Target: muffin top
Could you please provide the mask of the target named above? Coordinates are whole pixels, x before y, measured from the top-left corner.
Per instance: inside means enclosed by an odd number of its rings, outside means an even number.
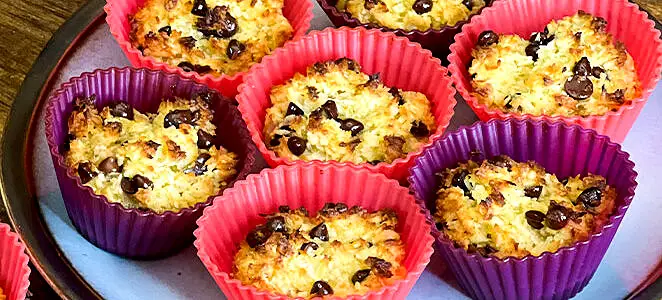
[[[375,164],[381,162],[390,162],[418,149],[428,141],[428,136],[437,129],[428,99],[422,93],[406,91],[385,86],[379,79],[379,73],[368,75],[361,72],[361,67],[354,61],[344,57],[335,61],[319,62],[308,68],[306,75],[298,73],[284,84],[271,88],[270,100],[273,106],[267,109],[264,131],[267,146],[279,156],[290,159],[347,161],[357,163],[369,162]]]
[[[367,24],[374,24],[392,29],[415,30],[424,31],[430,29],[440,29],[446,26],[453,26],[457,23],[468,19],[470,15],[478,12],[486,3],[482,0],[339,0],[336,5],[338,9],[348,12],[362,23]]]
[[[560,247],[569,246],[575,242],[585,240],[604,225],[614,210],[616,194],[615,190],[606,184],[606,180],[599,175],[578,176],[559,181],[555,175],[547,173],[541,166],[532,161],[524,163],[517,162],[505,156],[500,156],[478,163],[470,160],[440,174],[441,180],[434,216],[438,228],[460,247],[472,252],[477,252],[484,256],[494,256],[499,258],[514,257],[521,258],[528,255],[538,256],[545,252],[556,252]]]
[[[234,259],[233,276],[246,285],[288,296],[309,298],[328,295],[341,296],[364,294],[372,290],[377,290],[405,277],[407,269],[402,265],[405,254],[404,245],[395,229],[398,223],[397,214],[391,210],[385,209],[370,213],[358,206],[348,208],[344,203],[327,203],[314,218],[310,216],[304,207],[292,211],[286,206],[279,207],[279,212],[265,216],[266,223],[258,226],[248,234],[245,240],[241,242],[240,247]]]
[[[74,110],[68,120],[68,137],[64,147],[66,165],[77,173],[83,183],[93,189],[95,193],[106,196],[109,201],[119,203],[128,208],[148,209],[158,213],[191,207],[220,192],[236,174],[237,155],[212,144],[216,127],[212,123],[213,113],[202,96],[190,100],[176,98],[172,101],[161,102],[156,114],[140,113],[125,102],[116,102],[98,111],[95,105],[95,97],[76,99]]]
[[[284,0],[147,0],[142,8],[134,15],[129,17],[131,29],[129,38],[133,46],[142,51],[144,55],[149,56],[173,66],[177,66],[186,71],[194,71],[201,74],[212,74],[216,76],[223,74],[232,75],[238,72],[247,71],[250,66],[258,62],[274,49],[280,46],[292,36],[293,29],[282,13]]]
[[[617,111],[621,105],[626,105],[642,94],[634,62],[622,43],[614,41],[611,35],[606,32],[607,22],[603,19],[581,11],[576,14],[548,24],[543,31],[534,33],[528,41],[516,35],[501,35],[487,30],[480,35],[476,48],[472,52],[473,60],[469,69],[472,78],[473,94],[479,102],[491,108],[510,112],[543,115],[579,116],[602,115],[610,111]]]

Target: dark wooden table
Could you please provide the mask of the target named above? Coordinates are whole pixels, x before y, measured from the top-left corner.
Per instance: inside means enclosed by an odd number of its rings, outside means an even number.
[[[51,36],[65,20],[77,11],[87,0],[0,0],[0,54],[0,106],[0,126],[4,127],[11,106],[15,96],[26,74],[41,51]],[[58,298],[33,268],[30,289],[33,295],[30,299],[54,299]],[[634,0],[650,12],[658,19],[662,19],[662,0]],[[0,203],[0,221],[7,223],[8,219],[4,207]]]

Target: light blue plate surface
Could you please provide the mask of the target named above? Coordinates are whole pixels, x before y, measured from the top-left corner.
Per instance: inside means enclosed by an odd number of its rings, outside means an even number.
[[[41,212],[56,241],[74,267],[105,299],[226,299],[197,257],[193,246],[170,258],[156,261],[137,261],[124,259],[105,252],[93,246],[78,234],[68,218],[57,183],[45,140],[43,124],[40,122],[33,152],[35,170],[33,170]],[[622,147],[630,153],[639,174],[636,196],[612,244],[592,281],[575,299],[621,299],[640,284],[654,268],[662,256],[662,236],[659,232],[662,224],[659,214],[662,209],[662,191],[659,184],[662,178],[662,161],[655,153],[662,148],[659,131],[662,127],[662,92],[659,87],[651,97]],[[94,51],[99,47],[116,46],[104,23],[83,40],[58,74],[58,82],[97,68],[129,65],[120,50],[110,54],[106,51]],[[440,258],[434,255],[430,264],[410,294],[409,299],[462,299],[466,298],[457,288],[451,274],[447,272]],[[463,124],[471,124],[477,118],[463,102],[456,107],[456,114],[452,120],[451,129]],[[320,29],[331,25],[316,3],[312,29]],[[76,65],[79,57],[100,54],[95,65]]]

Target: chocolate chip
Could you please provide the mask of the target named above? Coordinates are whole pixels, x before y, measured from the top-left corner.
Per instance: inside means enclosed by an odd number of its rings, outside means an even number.
[[[600,32],[604,33],[606,30],[607,25],[607,21],[601,17],[594,17],[591,23],[592,27],[598,32]]]
[[[211,90],[201,90],[196,92],[192,95],[191,99],[197,100],[198,99],[209,105],[210,105],[216,101],[217,101],[219,97],[218,93]]]
[[[168,128],[174,125],[177,129],[181,124],[185,124],[194,125],[199,120],[200,114],[197,110],[194,112],[190,110],[173,110],[168,113],[164,118],[164,128]]]
[[[153,185],[152,181],[145,177],[140,175],[136,175],[132,178],[124,177],[121,179],[120,186],[123,191],[128,194],[133,194],[137,193],[138,189],[142,188],[145,189],[152,187]]]
[[[412,9],[419,15],[430,12],[432,8],[433,3],[432,0],[415,0],[414,5],[413,3]]]
[[[353,284],[363,282],[370,274],[371,269],[364,269],[358,271],[353,275],[351,280]]]
[[[466,170],[461,170],[460,172],[456,172],[452,178],[451,183],[451,185],[457,187],[461,188],[464,192],[465,197],[466,196],[470,196],[472,194],[471,193],[464,180],[469,174],[470,173]]]
[[[159,32],[163,32],[167,34],[169,36],[170,36],[172,32],[171,27],[172,26],[165,26],[161,28],[157,31]]]
[[[319,212],[323,215],[328,217],[335,216],[336,216],[347,211],[348,209],[347,205],[343,203],[335,203],[327,202]]]
[[[207,14],[197,20],[196,26],[201,33],[207,37],[228,38],[232,37],[238,31],[237,21],[229,12],[227,6],[217,6]]]
[[[273,232],[263,225],[259,225],[247,235],[246,239],[247,245],[248,243],[249,247],[254,248],[258,247],[264,244],[269,238],[272,234],[272,233]]]
[[[582,57],[575,65],[573,68],[573,72],[575,75],[584,76],[588,76],[592,71],[590,63],[587,57]]]
[[[595,208],[600,206],[601,202],[602,194],[602,190],[597,187],[590,187],[582,192],[578,197],[577,201],[581,202],[586,208],[590,209]]]
[[[190,168],[183,171],[187,174],[193,172],[196,176],[200,176],[204,174],[207,170],[207,166],[205,165],[206,161],[210,159],[211,155],[207,153],[201,153],[196,159],[194,166]]]
[[[473,8],[473,2],[472,4],[471,0],[463,0],[462,3],[470,12]]]
[[[346,57],[342,57],[344,58],[337,59],[334,63],[339,66],[345,64],[349,70],[356,71],[358,70],[357,65],[355,61]]]
[[[307,140],[304,139],[299,137],[294,136],[289,138],[288,137],[287,144],[288,148],[294,155],[299,156],[305,152],[307,143]]]
[[[525,196],[532,198],[537,198],[541,195],[543,188],[542,186],[538,185],[537,186],[533,186],[525,188],[524,193],[525,191]]]
[[[567,209],[563,206],[556,204],[552,203],[549,208],[545,217],[546,223],[548,227],[554,230],[559,230],[566,226],[569,220],[569,214]]]
[[[311,239],[319,238],[322,241],[329,241],[329,237],[327,228],[325,224],[323,223],[322,223],[318,225],[311,229],[309,235]]]
[[[527,221],[528,224],[535,229],[542,229],[544,226],[542,222],[545,220],[545,214],[539,211],[535,210],[530,210],[525,213],[525,217]]]
[[[283,205],[278,207],[278,211],[281,213],[289,213],[290,211],[290,207],[286,205]]]
[[[381,83],[380,74],[381,73],[375,73],[370,75],[369,74],[369,78],[367,82],[363,84],[364,86],[369,87],[374,89],[378,88],[379,84]]]
[[[548,36],[548,34],[545,30],[545,32],[537,32],[531,35],[529,39],[530,44],[542,45],[546,45],[550,43],[555,37],[554,35]]]
[[[485,245],[484,247],[480,247],[476,248],[476,251],[483,256],[487,257],[488,256],[493,253],[495,253],[499,251],[489,245]]]
[[[92,164],[89,162],[83,162],[78,164],[77,172],[83,184],[89,182],[90,180],[98,175],[98,173],[92,170]]]
[[[274,134],[269,142],[269,145],[272,147],[276,147],[280,145],[280,140],[283,136],[279,134]]]
[[[326,64],[321,62],[316,62],[313,66],[313,70],[318,74],[322,75],[329,71]]]
[[[342,203],[338,202],[340,203],[336,203],[336,205],[335,210],[339,213],[343,213],[349,210],[346,204]]]
[[[189,62],[185,61],[183,61],[176,65],[184,71],[187,72],[193,72],[195,68],[195,66]]]
[[[531,43],[525,48],[525,52],[527,56],[532,57],[532,58],[534,62],[538,60],[538,56],[537,51],[539,50],[540,46],[541,45]]]
[[[390,270],[392,266],[392,264],[388,262],[383,259],[375,257],[367,257],[366,261],[371,267],[372,272],[376,275],[380,277],[389,278],[393,276],[392,272]]]
[[[304,111],[298,106],[295,103],[291,102],[288,105],[286,113],[286,116],[292,115],[299,116],[304,115]]]
[[[300,248],[300,250],[305,252],[309,254],[313,254],[310,252],[317,250],[319,247],[316,243],[312,242],[306,242],[305,244],[304,242]]]
[[[195,44],[197,40],[191,36],[186,36],[188,37],[183,37],[178,40],[179,43],[183,46],[190,49],[195,47]]]
[[[584,76],[573,75],[565,82],[564,89],[569,96],[576,100],[583,100],[588,99],[592,95],[593,91],[593,84],[588,77]]]
[[[134,113],[133,109],[128,103],[122,102],[116,102],[109,105],[109,111],[112,116],[117,117],[124,118],[129,120],[133,120],[134,118]]]
[[[321,107],[329,118],[333,119],[337,119],[338,117],[338,111],[336,103],[332,100],[327,100]]]
[[[107,174],[115,172],[120,172],[120,169],[121,170],[116,157],[112,156],[110,156],[103,160],[102,160],[98,166],[98,169],[105,174]]]
[[[285,233],[286,231],[286,222],[284,217],[282,216],[277,216],[269,219],[266,223],[267,228],[273,232],[278,232]]]
[[[193,7],[191,11],[192,14],[199,16],[205,16],[208,12],[208,8],[205,0],[194,0]]]
[[[392,86],[389,90],[389,93],[398,101],[398,105],[402,105],[405,104],[404,98],[403,97],[397,88],[393,87]]]
[[[606,72],[605,71],[603,68],[597,66],[592,68],[591,73],[594,77],[599,78],[600,78],[601,74]]]
[[[70,145],[71,141],[75,140],[75,136],[73,134],[69,133],[65,136],[65,140],[61,146],[60,153],[64,153],[70,150]]]
[[[197,131],[197,140],[196,144],[199,149],[209,149],[213,144],[214,136],[201,129]]]
[[[380,160],[371,160],[373,161],[369,161],[368,163],[374,166],[375,165],[379,164],[380,163],[384,161]]]
[[[364,125],[361,122],[351,118],[349,118],[341,121],[340,122],[340,128],[345,131],[350,131],[352,135],[352,136],[356,136],[359,133],[364,129]]]
[[[608,99],[611,101],[612,101],[616,102],[620,104],[624,103],[624,93],[622,89],[618,89],[612,93],[608,93],[606,94]]]
[[[198,73],[201,74],[211,73],[212,69],[210,66],[206,65],[200,65],[196,64],[193,66],[193,70]]]
[[[506,168],[510,168],[512,167],[511,162],[512,161],[508,156],[504,155],[499,155],[488,159],[487,162],[498,167]]]
[[[226,50],[226,54],[229,58],[233,60],[237,58],[244,50],[245,52],[246,46],[242,43],[240,42],[235,39],[232,39],[229,43],[227,48]]]
[[[489,46],[493,44],[498,43],[499,39],[498,35],[493,31],[489,30],[488,31],[484,31],[479,35],[477,44],[480,46],[485,47]]]
[[[327,282],[323,281],[315,281],[309,294],[321,297],[334,294],[333,293],[333,291],[331,287]]]
[[[427,137],[429,134],[429,130],[426,124],[421,121],[413,121],[410,129],[410,133],[414,136],[419,138],[423,137]]]

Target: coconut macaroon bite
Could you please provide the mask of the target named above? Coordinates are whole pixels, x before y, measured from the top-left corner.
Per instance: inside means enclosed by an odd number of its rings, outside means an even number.
[[[248,70],[250,66],[258,62],[275,48],[279,47],[293,35],[293,28],[282,13],[284,0],[174,0],[147,0],[142,8],[134,15],[129,18],[131,28],[130,37],[131,44],[145,54],[170,65],[181,67],[184,71],[194,71],[201,74],[212,74],[216,76],[223,74],[231,75]]]
[[[424,94],[418,92],[404,91],[394,87],[387,87],[380,81],[379,73],[370,75],[361,72],[361,67],[352,59],[342,58],[335,61],[319,62],[309,67],[306,74],[297,73],[284,84],[272,88],[270,96],[272,107],[268,108],[265,120],[264,134],[268,148],[274,151],[277,156],[292,159],[369,163],[390,162],[422,147],[428,140],[429,135],[436,130],[435,120],[431,112],[431,104]]]
[[[610,111],[617,111],[622,105],[626,105],[641,95],[641,89],[633,58],[627,52],[624,45],[616,40],[606,31],[607,23],[604,19],[581,11],[576,14],[548,24],[542,32],[536,32],[527,40],[515,35],[503,35],[490,31],[483,32],[478,38],[476,47],[472,53],[472,61],[469,71],[472,77],[473,95],[482,103],[493,109],[526,114],[541,115],[581,116],[602,115]]]
[[[440,29],[446,26],[453,26],[457,23],[468,19],[470,15],[478,12],[486,3],[482,0],[372,0],[339,0],[336,5],[338,9],[348,12],[355,18],[365,24],[375,24],[392,29],[415,30],[425,31],[429,29]]]
[[[291,209],[286,206],[280,206],[278,212],[265,216],[267,223],[259,225],[246,236],[234,258],[233,276],[244,284],[253,286],[260,290],[264,290],[293,297],[301,297],[308,298],[331,295],[337,296],[358,295],[390,285],[406,276],[406,270],[403,265],[405,254],[404,244],[395,228],[398,223],[397,213],[387,209],[371,212],[357,206],[349,208],[343,203],[328,203],[314,216],[310,216],[305,208]]]
[[[598,175],[578,176],[560,180],[553,174],[546,173],[542,167],[534,162],[517,162],[505,156],[499,156],[480,162],[469,161],[439,174],[441,181],[434,216],[438,228],[460,247],[472,252],[477,252],[484,256],[495,256],[499,258],[514,257],[521,258],[528,255],[538,256],[544,252],[554,252],[561,247],[568,246],[576,242],[585,240],[604,225],[614,210],[616,195],[615,190],[606,184],[606,179]]]
[[[141,113],[124,102],[117,102],[97,110],[93,98],[78,98],[68,121],[68,138],[64,153],[67,166],[75,171],[83,184],[92,188],[95,193],[103,195],[111,202],[121,203],[126,208],[147,209],[159,213],[191,207],[224,189],[236,173],[237,155],[223,148],[212,144],[216,127],[212,122],[213,114],[203,97],[195,97],[189,100],[180,98],[160,103],[157,114]]]

